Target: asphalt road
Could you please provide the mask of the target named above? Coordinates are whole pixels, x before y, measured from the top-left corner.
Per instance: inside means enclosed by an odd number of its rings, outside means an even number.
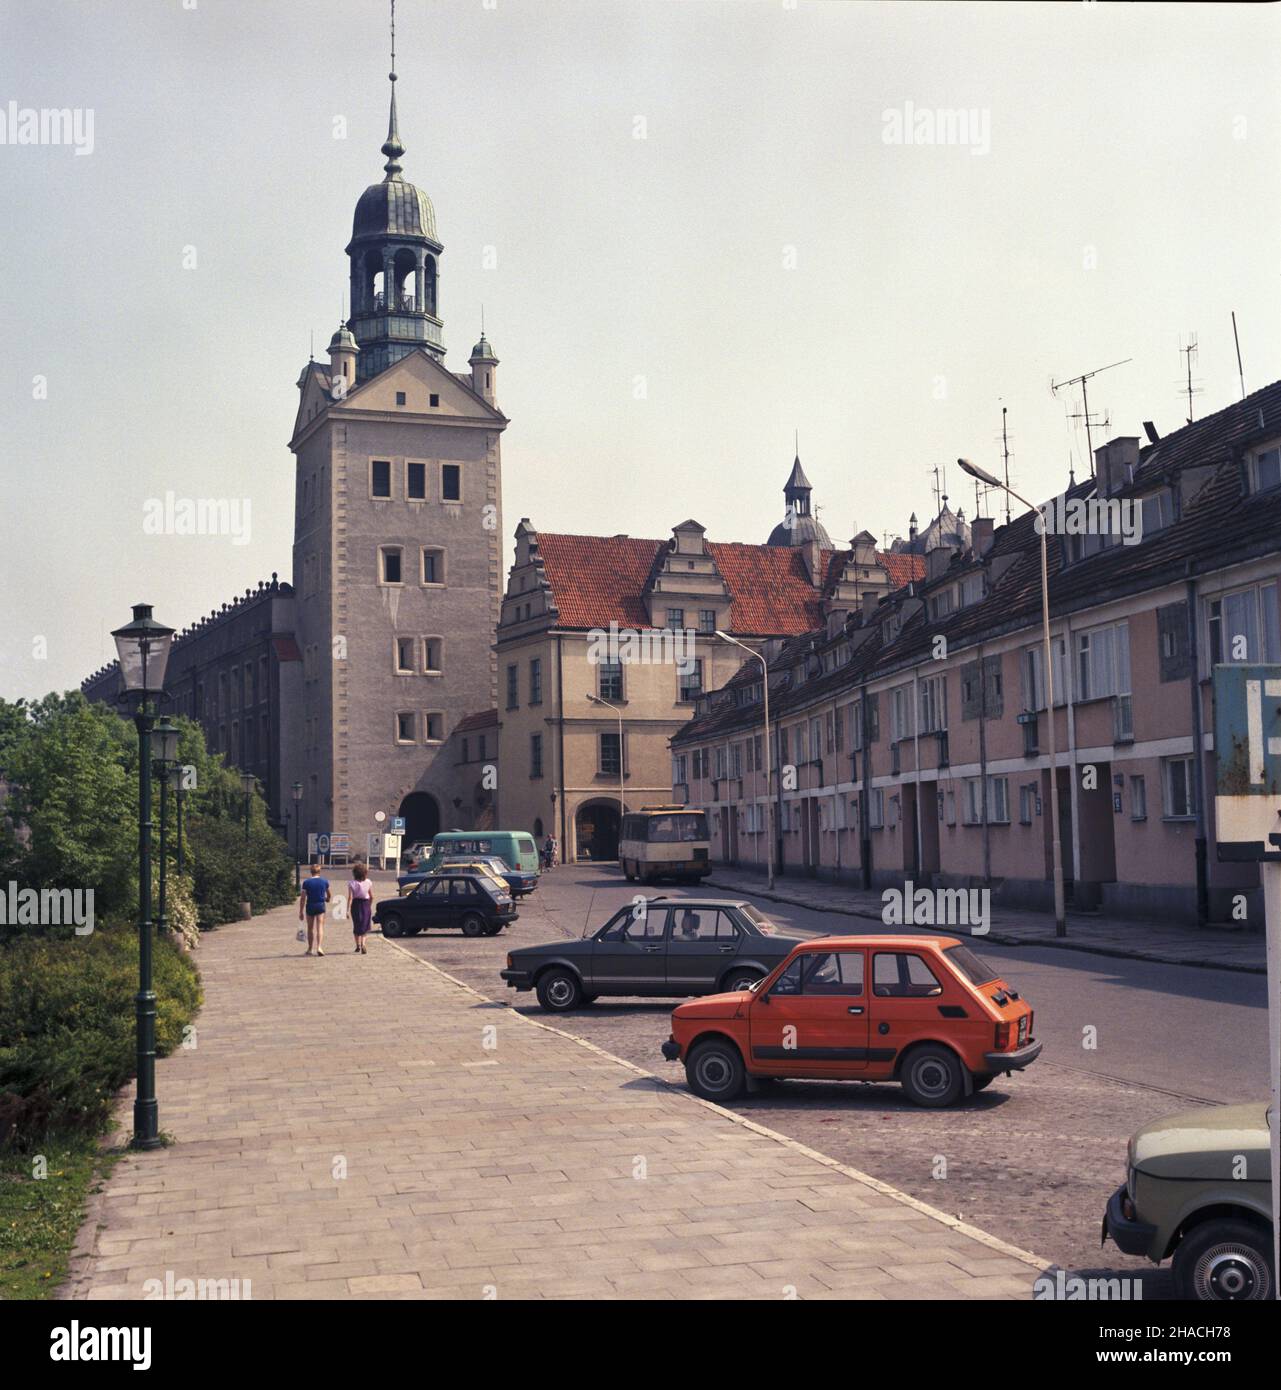
[[[996,1080],[986,1091],[945,1112],[911,1106],[897,1086],[794,1081],[736,1103],[736,1109],[799,1141],[1073,1271],[1142,1273],[1144,1299],[1170,1296],[1169,1275],[1098,1241],[1105,1200],[1124,1177],[1125,1145],[1132,1130],[1165,1114],[1202,1104],[1251,1099],[1267,1095],[1265,983],[1261,976],[1127,960],[1049,948],[982,947],[976,949],[1031,1001],[1045,1052],[1028,1072]],[[511,992],[498,976],[509,948],[592,932],[634,895],[614,866],[566,866],[555,869],[521,905],[519,921],[498,937],[471,940],[450,932],[400,942],[489,996],[540,1016],[533,994]],[[602,1000],[575,1013],[554,1017],[554,1024],[683,1087],[683,1069],[662,1059],[658,1046],[669,1033],[671,1000]],[[757,901],[782,930],[795,935],[830,935],[842,919],[800,908]],[[850,933],[867,934],[875,924],[850,918]],[[667,888],[668,897],[695,896],[689,889]]]

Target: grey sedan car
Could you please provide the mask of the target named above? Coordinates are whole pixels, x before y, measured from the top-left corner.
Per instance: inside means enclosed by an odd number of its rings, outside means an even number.
[[[785,936],[751,904],[740,900],[642,898],[615,913],[593,936],[513,950],[500,976],[517,991],[535,990],[542,1009],[554,1012],[569,1011],[604,995],[627,996],[686,997],[746,988],[763,977],[796,946],[798,938]]]

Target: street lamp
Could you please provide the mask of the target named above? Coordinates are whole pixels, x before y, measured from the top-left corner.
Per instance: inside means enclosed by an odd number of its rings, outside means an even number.
[[[152,735],[155,752],[155,772],[160,788],[159,856],[158,877],[158,901],[156,919],[157,932],[163,932],[167,927],[167,803],[171,768],[176,764],[179,730],[163,717],[153,726]]]
[[[291,795],[294,807],[295,888],[300,890],[300,833],[301,805],[304,789],[301,781],[295,781],[291,787]]]
[[[159,1148],[158,1105],[155,1092],[155,1043],[156,997],[153,989],[150,844],[151,836],[151,736],[154,720],[151,700],[163,692],[165,673],[174,631],[154,620],[150,604],[133,605],[133,621],[111,634],[116,644],[124,694],[137,697],[138,705],[135,721],[139,738],[139,988],[135,997],[136,1017],[136,1087],[133,1146],[139,1149]]]
[[[623,711],[620,707],[596,695],[589,693],[586,698],[592,703],[614,710],[618,718],[619,794],[619,855],[621,860],[622,824],[625,815],[624,786],[625,770],[623,732]]]
[[[251,800],[256,784],[256,779],[252,773],[242,773],[242,786],[244,793],[244,836],[246,844],[249,844],[250,832],[250,816]]]
[[[1043,524],[1040,529],[1042,607],[1046,705],[1049,746],[1050,791],[1054,888],[1055,935],[1061,938],[1067,936],[1060,831],[1060,819],[1057,771],[1053,670],[1048,583],[1047,532]],[[1036,507],[988,471],[960,457],[957,464],[968,474],[987,486],[1000,489],[1031,510],[1036,511]]]
[[[740,648],[761,663],[763,675],[764,733],[763,755],[766,774],[766,800],[768,887],[773,890],[775,884],[775,850],[774,835],[768,830],[772,820],[769,789],[771,756],[770,749],[770,728],[768,686],[768,666],[764,655],[723,631],[715,630],[715,637]]]

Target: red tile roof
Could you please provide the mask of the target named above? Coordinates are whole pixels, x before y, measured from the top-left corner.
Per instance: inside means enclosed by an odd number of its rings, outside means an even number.
[[[560,625],[571,629],[605,628],[612,622],[634,629],[651,626],[644,596],[652,574],[669,542],[620,536],[608,537],[572,535],[538,532],[539,553],[559,611]],[[731,595],[730,630],[747,635],[795,635],[823,625],[819,591],[811,584],[800,548],[753,544],[708,542],[708,548]],[[924,576],[924,560],[920,556],[881,554],[879,558],[896,587]],[[826,574],[834,552],[823,552],[822,573]]]

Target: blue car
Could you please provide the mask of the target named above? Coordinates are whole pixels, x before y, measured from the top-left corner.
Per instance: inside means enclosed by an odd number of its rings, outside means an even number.
[[[520,869],[509,868],[501,856],[458,855],[443,857],[438,866],[436,873],[458,865],[485,863],[506,883],[510,892],[517,897],[529,894],[536,888],[539,878],[538,873]],[[399,877],[397,881],[400,889],[417,884],[434,875],[422,872],[410,872]]]

